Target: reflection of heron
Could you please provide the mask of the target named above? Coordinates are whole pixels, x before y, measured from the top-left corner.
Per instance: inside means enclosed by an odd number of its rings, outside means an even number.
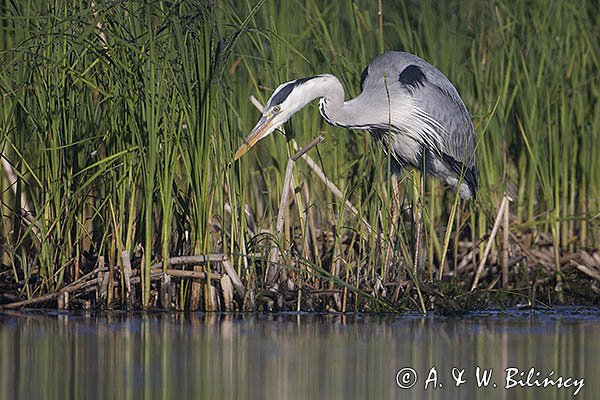
[[[476,158],[474,152],[476,137],[467,109],[454,86],[439,70],[417,56],[402,52],[388,52],[379,56],[361,74],[361,95],[349,101],[344,102],[344,91],[340,82],[334,75],[325,74],[299,79],[280,85],[270,98],[258,123],[235,154],[235,159],[239,158],[258,141],[267,136],[313,99],[320,98],[319,107],[321,114],[329,124],[352,129],[368,130],[381,142],[386,150],[391,152],[395,170],[405,167],[416,167],[440,178],[458,190],[461,198],[468,199],[476,194],[477,180]]]

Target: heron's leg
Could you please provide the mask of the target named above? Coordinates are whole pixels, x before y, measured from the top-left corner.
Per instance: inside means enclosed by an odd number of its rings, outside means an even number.
[[[421,150],[421,156],[419,168],[420,175],[419,178],[419,193],[417,201],[417,233],[415,243],[413,271],[416,278],[417,271],[423,267],[422,253],[425,254],[425,249],[421,242],[422,240],[424,226],[423,215],[423,204],[425,195],[424,191],[426,170],[427,162],[429,162],[429,153],[427,149],[423,147]]]
[[[421,248],[421,240],[423,224],[423,220],[422,216],[423,212],[424,185],[424,177],[425,173],[422,169],[420,172],[420,183],[419,194],[417,202],[417,231],[415,247],[414,255],[413,272],[416,278],[418,269],[421,264],[420,260],[421,256],[420,252]]]
[[[389,232],[389,239],[390,243],[387,249],[385,262],[388,267],[393,263],[393,253],[395,252],[398,241],[396,237],[396,227],[399,221],[401,207],[400,192],[400,179],[398,173],[393,173],[391,176],[391,219],[392,223]]]

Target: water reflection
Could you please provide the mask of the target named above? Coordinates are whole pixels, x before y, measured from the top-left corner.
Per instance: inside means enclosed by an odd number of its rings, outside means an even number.
[[[0,399],[68,398],[75,399],[101,398],[120,399],[145,398],[169,399],[182,398],[209,399],[303,399],[307,398],[346,399],[571,399],[577,387],[505,388],[505,368],[511,367],[524,371],[523,382],[532,367],[540,382],[553,370],[552,378],[585,378],[585,384],[577,398],[598,398],[600,391],[600,310],[565,310],[549,313],[518,311],[475,314],[461,318],[406,316],[273,315],[235,316],[211,314],[106,313],[90,315],[30,312],[0,314]],[[418,379],[414,387],[403,391],[396,383],[397,372],[406,366],[415,371]],[[493,372],[488,387],[478,387],[475,376],[477,366]],[[456,387],[456,377],[467,381]],[[423,388],[428,377],[428,390]]]

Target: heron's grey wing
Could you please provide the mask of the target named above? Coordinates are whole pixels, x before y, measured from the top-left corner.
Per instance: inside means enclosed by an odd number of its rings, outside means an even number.
[[[423,60],[418,61],[403,68],[398,77],[398,82],[404,90],[411,94],[416,105],[425,116],[437,122],[436,130],[441,140],[439,151],[441,160],[458,175],[463,175],[474,193],[478,185],[475,150],[476,136],[469,114],[457,90],[447,78],[438,70]]]
[[[416,102],[425,112],[442,126],[443,130],[440,134],[443,141],[441,151],[461,162],[466,163],[469,167],[475,164],[474,155],[474,149],[476,137],[472,123],[466,108],[456,89],[443,75],[425,72],[425,78],[422,84],[413,90],[413,96]]]
[[[474,152],[476,139],[476,135],[466,107],[455,88],[443,74],[429,64],[421,65],[411,64],[403,69],[399,75],[398,81],[407,91],[411,92],[416,104],[430,117],[434,119],[442,128],[439,134],[442,139],[441,148],[442,156],[452,163],[446,158],[451,157],[455,162],[464,163],[468,169],[476,166],[476,160]]]

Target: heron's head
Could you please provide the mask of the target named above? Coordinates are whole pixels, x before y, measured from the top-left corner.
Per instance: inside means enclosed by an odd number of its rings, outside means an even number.
[[[313,92],[316,85],[316,77],[303,78],[284,83],[277,88],[265,106],[262,116],[256,125],[235,153],[234,160],[238,159],[251,148],[260,140],[266,137],[283,124],[295,113],[316,97]]]

